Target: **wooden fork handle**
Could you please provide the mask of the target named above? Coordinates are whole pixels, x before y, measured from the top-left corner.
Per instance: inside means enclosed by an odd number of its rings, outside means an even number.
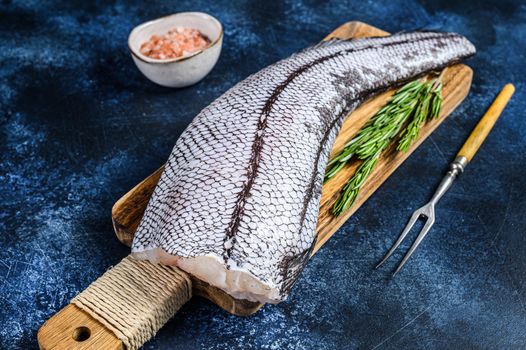
[[[480,147],[493,127],[505,107],[512,96],[515,90],[514,86],[511,84],[506,84],[479,122],[466,141],[458,153],[456,158],[464,157],[469,163]]]

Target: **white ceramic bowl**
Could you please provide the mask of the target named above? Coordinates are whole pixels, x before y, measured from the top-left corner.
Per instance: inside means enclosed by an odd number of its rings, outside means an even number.
[[[144,23],[134,28],[129,35],[128,44],[133,60],[141,72],[150,80],[162,86],[179,88],[193,85],[205,77],[215,65],[219,57],[222,45],[223,33],[223,27],[217,19],[207,14],[199,12],[181,12]],[[151,58],[140,54],[140,46],[154,34],[161,35],[166,33],[171,29],[177,26],[197,29],[211,40],[211,44],[202,50],[183,57],[162,60]]]

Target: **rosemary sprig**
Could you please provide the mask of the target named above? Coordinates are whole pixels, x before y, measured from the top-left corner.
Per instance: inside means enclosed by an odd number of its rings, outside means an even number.
[[[381,108],[349,142],[345,145],[343,150],[328,163],[324,181],[328,180],[336,175],[351,159],[355,158],[363,161],[353,176],[342,189],[342,193],[332,208],[333,215],[339,215],[348,209],[355,201],[361,188],[376,165],[382,153],[393,141],[400,134],[400,139],[397,147],[397,151],[407,151],[417,137],[424,122],[429,119],[438,117],[441,108],[442,100],[441,92],[442,88],[441,76],[430,82],[415,80],[405,85],[394,94],[385,106]]]
[[[362,163],[354,175],[346,184],[343,188],[341,195],[334,205],[332,210],[333,214],[338,215],[342,213],[346,210],[353,204],[357,197],[360,189],[374,168],[380,156],[380,152],[372,157],[366,159]]]
[[[437,118],[441,109],[442,99],[441,95],[442,85],[441,81],[437,79],[434,82],[426,84],[421,93],[423,96],[417,108],[411,121],[402,133],[396,150],[406,152],[414,141],[418,136],[423,123],[428,119]]]
[[[346,144],[341,152],[329,162],[325,176],[325,181],[335,176],[349,161],[354,156],[362,160],[374,154],[378,153],[378,150],[387,147],[390,141],[399,131],[405,121],[410,115],[418,102],[418,97],[424,85],[417,80],[409,83],[404,86],[395,93],[384,107],[381,108],[357,134],[357,135]]]

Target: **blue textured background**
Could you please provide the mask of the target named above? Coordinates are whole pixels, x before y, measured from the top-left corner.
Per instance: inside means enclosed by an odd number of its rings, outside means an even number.
[[[428,27],[461,32],[475,42],[479,53],[468,62],[475,72],[471,93],[463,104],[342,228],[310,262],[289,299],[278,306],[267,306],[254,316],[242,319],[228,314],[206,300],[194,299],[144,347],[148,349],[227,348],[297,349],[372,348],[526,348],[526,156],[526,81],[526,7],[522,1],[341,1],[257,2],[153,1],[119,2],[67,1],[60,3],[1,0],[0,10],[0,349],[35,348],[37,327],[129,251],[114,238],[109,212],[114,201],[164,162],[179,134],[196,114],[222,92],[247,75],[318,40],[345,21],[357,19],[394,32],[413,28]],[[201,10],[217,16],[225,26],[224,50],[217,66],[205,80],[189,89],[175,90],[154,86],[137,71],[127,51],[126,38],[132,27],[146,20],[183,10]],[[461,144],[503,83],[514,82],[518,91],[495,128],[468,169],[442,201],[437,209],[438,223],[403,272],[392,281],[388,276],[398,259],[391,260],[386,268],[376,272],[371,269],[395,239],[411,211],[428,199]]]

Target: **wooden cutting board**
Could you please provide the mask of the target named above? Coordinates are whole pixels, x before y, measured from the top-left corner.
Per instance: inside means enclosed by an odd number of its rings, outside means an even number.
[[[457,64],[447,69],[443,77],[443,105],[440,117],[431,121],[424,125],[418,138],[406,153],[395,152],[394,147],[387,150],[378,163],[353,206],[343,215],[335,217],[330,213],[330,209],[337,198],[342,187],[353,174],[360,163],[357,162],[348,166],[323,186],[317,230],[317,240],[313,254],[318,251],[321,247],[343,224],[381,185],[401,164],[444,120],[462,101],[469,92],[473,71],[465,65]],[[130,247],[136,229],[143,215],[144,211],[162,172],[162,167],[132,189],[116,202],[112,210],[112,219],[118,239]],[[101,324],[73,304],[69,304],[40,328],[38,339],[41,348],[48,348],[50,344],[59,344],[67,337],[71,338],[70,331],[73,323],[86,325],[95,334],[111,349],[121,349],[123,344]],[[378,109],[385,104],[394,91],[388,91],[365,103],[348,116],[334,144],[332,155],[340,151],[345,143],[354,135]],[[193,284],[193,294],[205,297],[232,314],[243,316],[256,312],[263,304],[242,300],[236,300],[221,290],[191,276]],[[363,23],[353,21],[342,25],[324,39],[339,38],[346,39],[388,35],[387,32]],[[76,347],[69,339],[68,348],[81,349],[88,345],[80,343]]]
[[[418,138],[406,153],[396,152],[394,146],[387,150],[379,161],[369,179],[364,185],[354,205],[343,215],[336,217],[331,214],[331,208],[338,196],[342,187],[354,173],[360,162],[348,166],[323,186],[317,229],[317,240],[313,255],[380,186],[402,163],[444,120],[463,100],[469,92],[473,72],[467,65],[457,64],[447,69],[443,78],[443,96],[444,100],[440,117],[424,125]],[[132,189],[116,202],[112,210],[112,220],[117,237],[123,243],[130,246],[135,232],[144,213],[146,206],[163,171],[163,166]],[[376,97],[362,105],[348,116],[342,127],[333,147],[331,156],[341,151],[344,145],[387,101],[395,90],[391,90]],[[211,287],[198,280],[196,294],[203,296],[213,301],[226,310],[237,315],[246,315],[255,312],[261,305],[249,302],[235,300],[220,290],[214,290],[211,294]],[[323,40],[337,37],[344,39],[388,35],[387,32],[361,22],[353,21],[340,26]]]

